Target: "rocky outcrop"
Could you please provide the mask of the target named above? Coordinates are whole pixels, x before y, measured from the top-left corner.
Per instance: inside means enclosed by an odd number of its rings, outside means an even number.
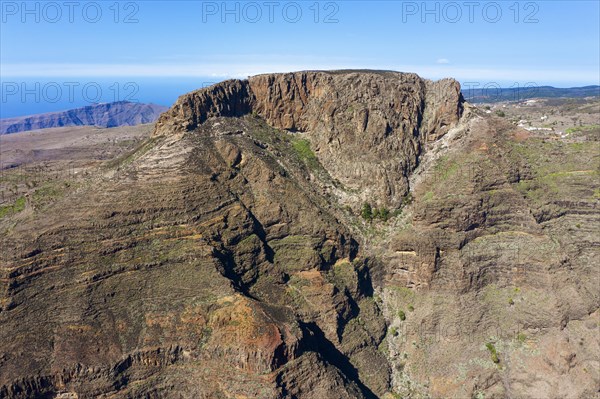
[[[195,129],[209,118],[222,116],[229,117],[239,117],[251,112],[253,99],[247,81],[231,80],[181,96],[173,106],[157,120],[155,135],[172,134],[181,131],[189,131]]]
[[[230,80],[180,97],[173,107],[158,120],[155,135],[170,135],[178,132],[194,130],[208,118],[219,116],[239,116],[250,113],[262,117],[271,127],[298,133],[310,141],[317,157],[329,174],[348,190],[362,190],[361,195],[351,197],[354,205],[369,200],[391,207],[399,207],[408,189],[407,177],[415,168],[426,144],[441,137],[458,122],[462,111],[462,98],[458,82],[449,78],[435,82],[425,80],[414,74],[379,71],[349,71],[329,72],[317,71],[280,74],[257,75],[246,80]]]

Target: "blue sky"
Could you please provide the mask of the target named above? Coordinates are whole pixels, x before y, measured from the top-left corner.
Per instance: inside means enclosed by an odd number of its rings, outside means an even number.
[[[65,2],[40,2],[2,1],[2,20],[0,40],[0,77],[3,82],[46,80],[86,80],[164,82],[175,82],[183,88],[192,88],[207,82],[262,73],[310,69],[369,68],[416,72],[427,78],[454,77],[463,83],[476,82],[483,85],[494,81],[505,87],[530,83],[562,87],[600,84],[600,10],[598,1],[481,1],[433,2],[411,1],[270,1],[243,2],[159,1],[76,1],[74,6],[67,6]]]

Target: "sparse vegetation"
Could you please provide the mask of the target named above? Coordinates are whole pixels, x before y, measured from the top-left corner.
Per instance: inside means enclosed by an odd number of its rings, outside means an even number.
[[[390,216],[390,212],[388,208],[384,207],[380,208],[373,208],[370,203],[366,202],[363,206],[361,210],[361,217],[365,220],[370,222],[376,219],[380,220],[385,222],[385,221],[389,220]]]
[[[486,342],[486,347],[490,353],[491,359],[493,362],[497,364],[500,363],[500,359],[499,359],[497,351],[493,343],[489,342],[487,344]]]
[[[371,221],[373,218],[373,211],[371,205],[368,203],[364,203],[362,208],[361,211],[361,216],[364,220]]]
[[[565,133],[570,134],[578,132],[583,132],[596,130],[600,129],[600,125],[585,125],[581,126],[578,126],[570,128],[565,129]]]
[[[307,139],[296,139],[292,141],[292,146],[296,153],[305,163],[311,170],[317,169],[320,165],[318,159],[314,153],[311,148],[310,143]]]
[[[390,215],[389,209],[388,209],[384,207],[378,210],[378,215],[379,219],[383,221],[387,221],[389,219]]]
[[[108,168],[116,168],[118,169],[123,168],[132,163],[134,160],[139,158],[148,152],[157,143],[158,139],[154,137],[146,139],[142,142],[135,148],[128,153],[120,157],[116,158],[112,160],[106,164]]]
[[[403,310],[399,310],[398,313],[398,317],[399,317],[401,321],[405,321],[406,319],[406,315],[404,311]]]
[[[372,218],[374,219],[378,219],[379,217],[379,210],[378,208],[374,208],[372,211]]]
[[[17,198],[13,204],[11,205],[0,206],[0,219],[5,217],[6,216],[15,214],[20,212],[25,209],[26,201],[25,197],[21,196],[22,197]]]

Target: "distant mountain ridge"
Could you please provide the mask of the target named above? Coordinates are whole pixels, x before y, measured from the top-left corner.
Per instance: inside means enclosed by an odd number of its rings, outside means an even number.
[[[470,88],[465,85],[462,89],[463,97],[468,101],[473,103],[482,102],[519,101],[534,98],[557,98],[561,97],[572,98],[595,97],[600,96],[600,86],[594,85],[581,87],[563,88],[557,88],[550,86],[519,87],[507,88],[498,88],[494,87],[484,88]]]
[[[96,104],[65,111],[48,113],[12,118],[0,119],[0,134],[5,134],[47,128],[71,126],[81,126],[85,125],[103,127],[131,126],[153,122],[169,107],[153,104],[147,104],[124,101]]]

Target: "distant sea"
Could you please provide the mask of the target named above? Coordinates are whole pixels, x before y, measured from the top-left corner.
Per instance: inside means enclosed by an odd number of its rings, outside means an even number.
[[[0,118],[6,118],[73,109],[99,103],[122,101],[127,101],[171,106],[176,100],[181,95],[194,90],[209,86],[225,79],[210,77],[176,78],[146,78],[138,79],[130,77],[120,77],[96,79],[92,78],[83,78],[71,79],[62,77],[37,79],[29,78],[1,78],[0,83]]]

